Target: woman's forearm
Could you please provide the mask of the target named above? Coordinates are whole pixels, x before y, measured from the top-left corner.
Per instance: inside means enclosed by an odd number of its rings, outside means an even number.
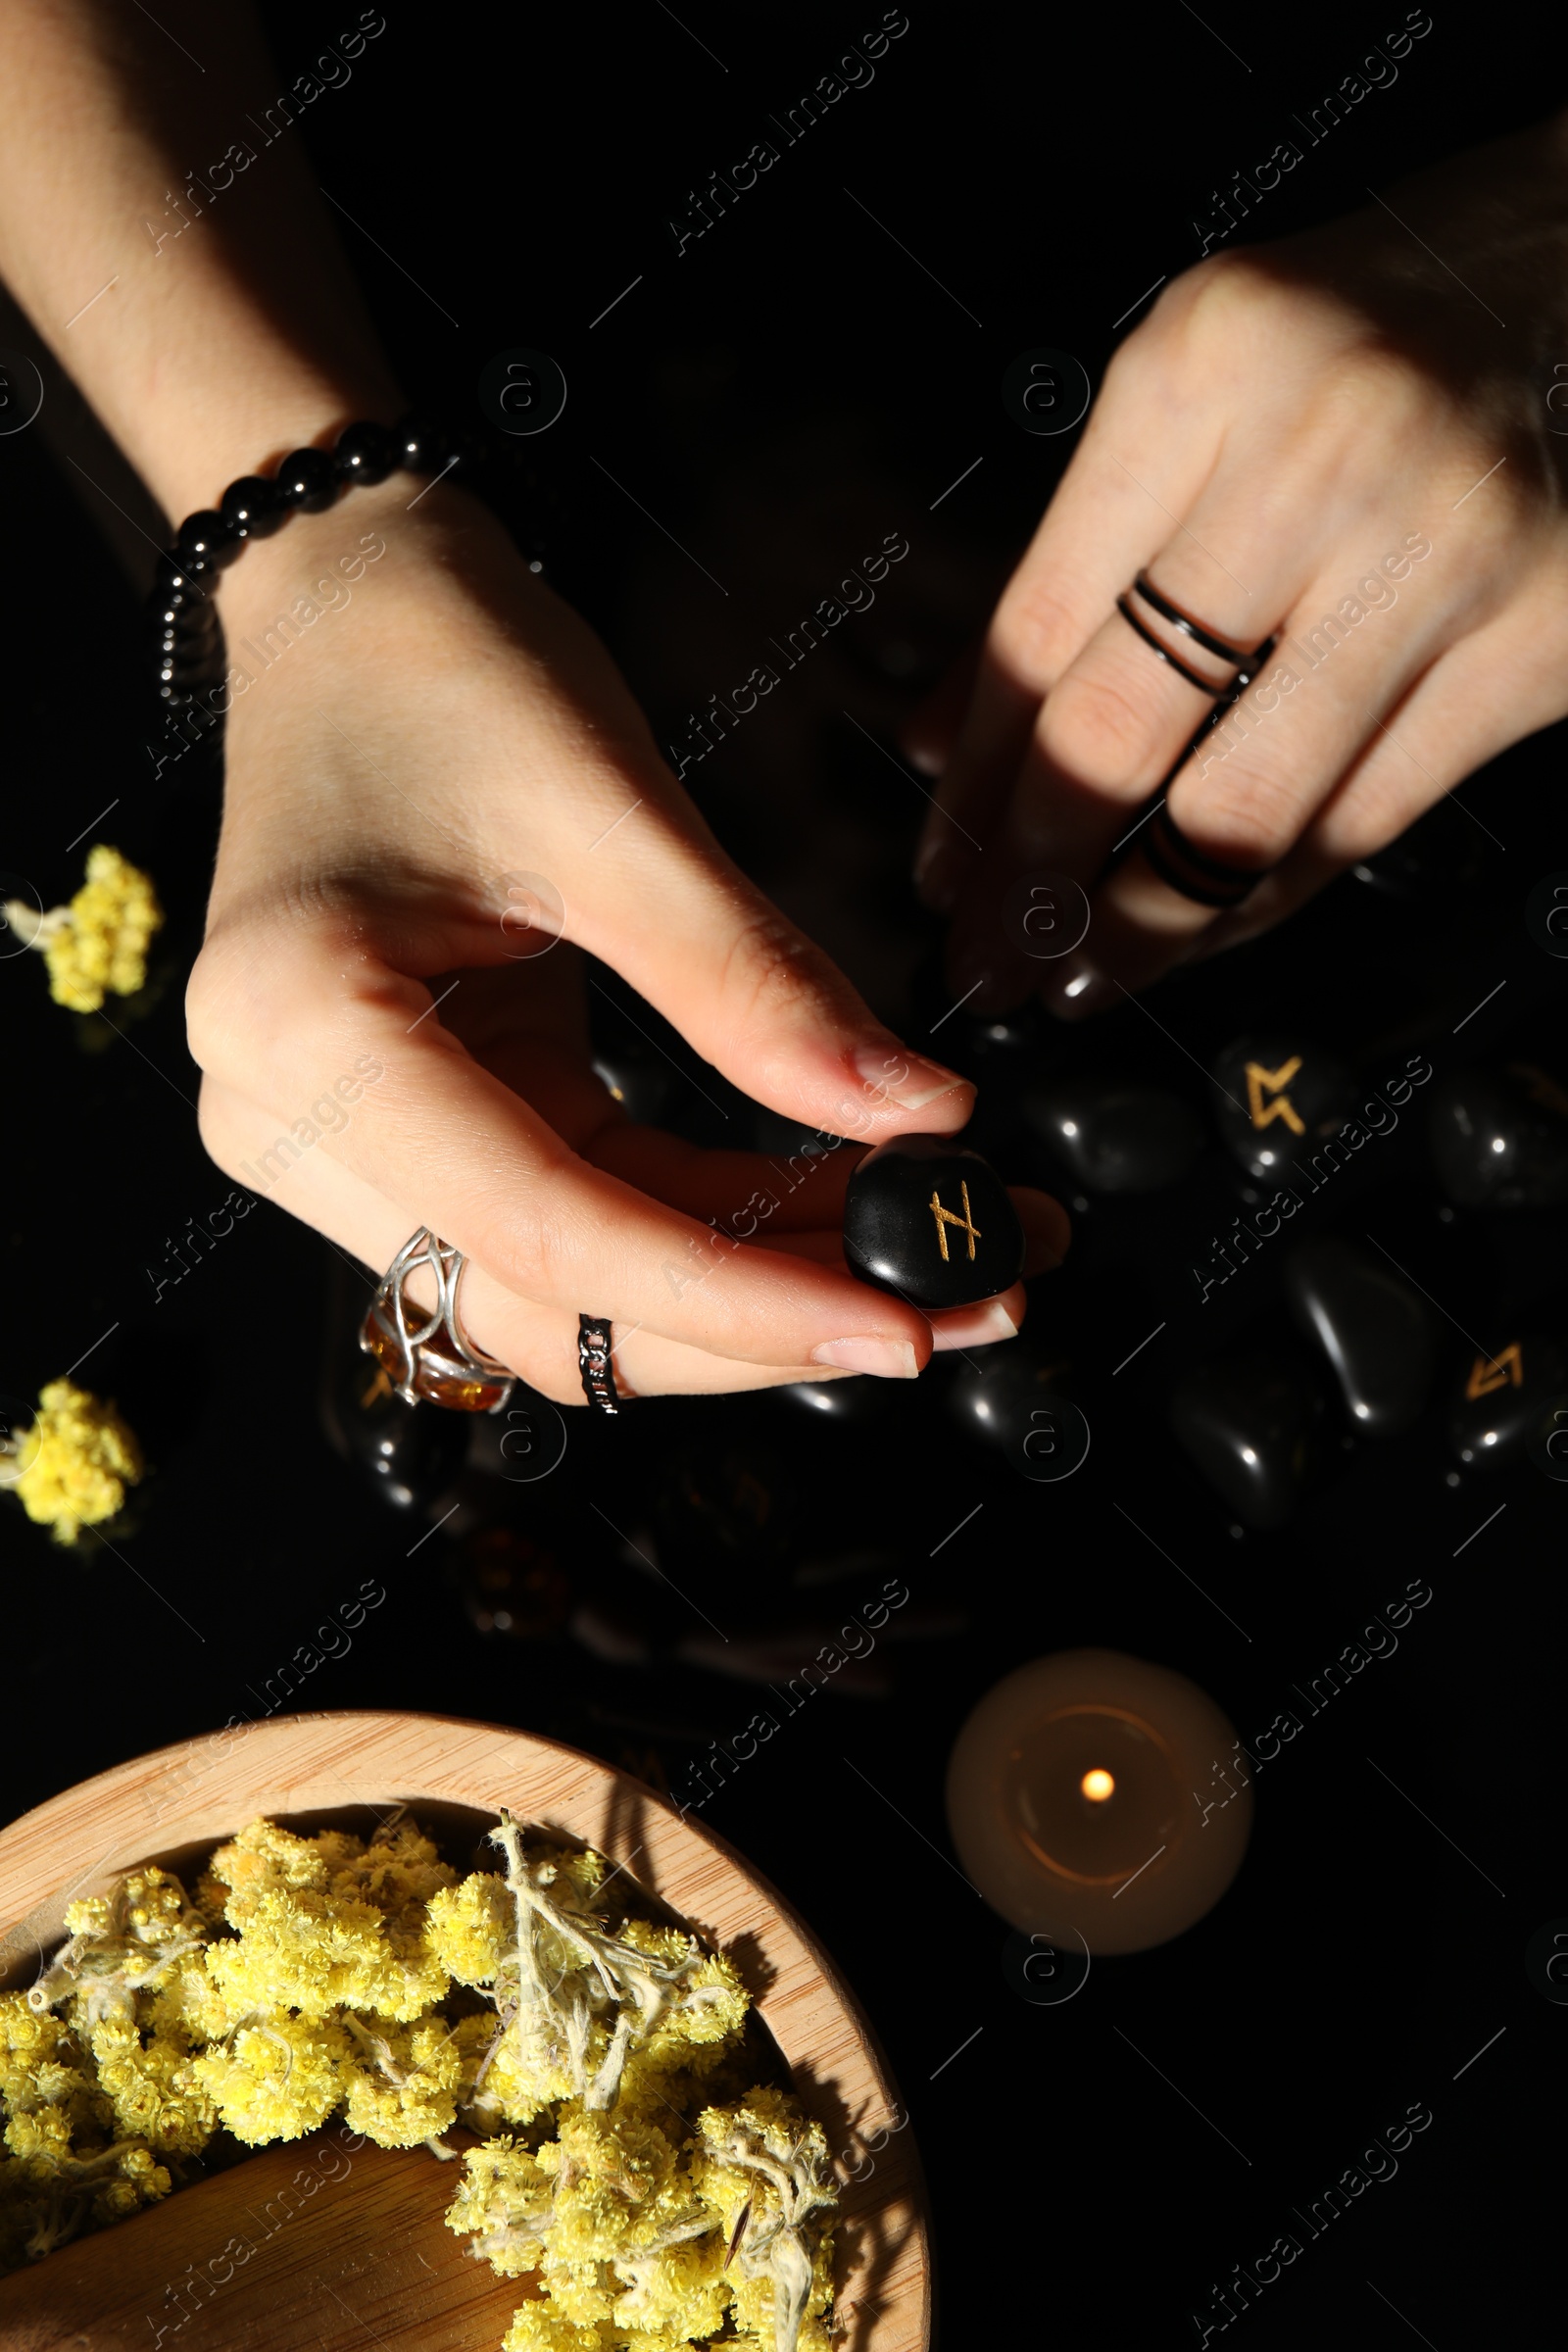
[[[282,84],[248,9],[233,0],[215,10],[164,0],[156,22],[123,0],[7,0],[0,12],[0,274],[172,517],[214,503],[225,484],[359,414],[389,414],[398,392],[338,245],[330,215],[314,187],[299,131],[277,105]],[[347,44],[377,38],[378,11],[356,18]]]

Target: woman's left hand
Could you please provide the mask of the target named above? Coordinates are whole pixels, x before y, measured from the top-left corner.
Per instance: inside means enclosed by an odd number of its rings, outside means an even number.
[[[927,903],[953,915],[948,977],[973,1010],[1004,1010],[1040,987],[1052,1011],[1075,1018],[1277,922],[1347,866],[1373,855],[1501,749],[1568,712],[1568,117],[1424,174],[1328,229],[1205,261],[1171,286],[1115,357],[1063,482],[993,616],[968,710],[951,745],[934,715],[906,735],[912,758],[941,774],[915,875]],[[1105,867],[1202,722],[1211,700],[1144,640],[1116,606],[1142,572],[1170,607],[1244,651],[1278,639],[1250,687],[1168,783],[1168,811],[1110,872]],[[1045,871],[1093,893],[1082,949],[1054,962],[1032,961],[1009,887]],[[1136,597],[1137,618],[1208,686],[1226,687],[1236,670]],[[1152,858],[1200,890],[1239,902],[1220,908],[1171,887]]]

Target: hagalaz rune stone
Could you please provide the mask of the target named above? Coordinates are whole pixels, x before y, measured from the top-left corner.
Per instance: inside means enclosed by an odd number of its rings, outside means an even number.
[[[974,1303],[1008,1289],[1019,1277],[1024,1259],[1024,1235],[1002,1179],[979,1154],[955,1146],[950,1138],[914,1135],[896,1138],[872,1150],[856,1170],[847,1189],[843,1240],[850,1272],[926,1310]]]

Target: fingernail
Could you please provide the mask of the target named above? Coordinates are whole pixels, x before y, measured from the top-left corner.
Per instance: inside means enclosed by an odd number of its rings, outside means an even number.
[[[1084,957],[1076,956],[1070,958],[1059,974],[1055,975],[1042,993],[1046,1008],[1059,1020],[1073,1021],[1104,1009],[1118,1000],[1121,992]]]
[[[957,1074],[933,1061],[907,1053],[896,1046],[860,1049],[852,1057],[852,1065],[862,1082],[901,1109],[914,1110],[924,1107],[938,1098],[967,1083]]]
[[[914,1350],[909,1343],[867,1337],[844,1339],[820,1345],[811,1350],[810,1361],[848,1371],[886,1378],[914,1379],[918,1371]]]
[[[932,1323],[934,1352],[986,1346],[1015,1337],[1019,1327],[1001,1299],[991,1299],[970,1308],[948,1310]]]

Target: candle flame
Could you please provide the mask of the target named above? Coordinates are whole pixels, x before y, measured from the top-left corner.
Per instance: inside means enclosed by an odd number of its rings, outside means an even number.
[[[1113,1792],[1115,1785],[1113,1775],[1104,1769],[1096,1768],[1084,1773],[1080,1786],[1083,1793],[1091,1802],[1099,1803],[1108,1799]]]

